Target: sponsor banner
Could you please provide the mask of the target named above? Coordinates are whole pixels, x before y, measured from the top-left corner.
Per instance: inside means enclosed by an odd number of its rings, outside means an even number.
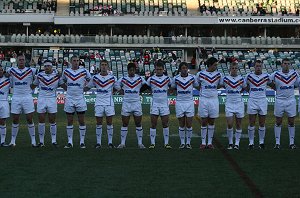
[[[281,17],[264,16],[262,17],[258,16],[240,17],[234,16],[236,17],[218,17],[218,23],[221,24],[278,24],[287,25],[296,24],[300,24],[300,19],[297,17],[287,17],[289,16]]]
[[[86,100],[87,104],[94,104],[96,100],[96,95],[90,94],[88,95],[84,95]],[[151,104],[152,100],[152,96],[141,95],[140,97],[142,104]],[[113,98],[114,103],[117,104],[122,104],[123,98],[123,96],[121,95],[114,95]],[[65,96],[64,94],[58,94],[57,97],[57,104],[64,104]],[[168,100],[170,105],[175,105],[176,103],[176,96],[168,96]],[[267,100],[269,105],[274,105],[275,99],[275,97],[273,96],[267,96]],[[224,105],[226,101],[226,96],[220,95],[219,98],[219,104]],[[195,105],[198,105],[200,101],[198,96],[193,96]],[[248,100],[248,96],[243,96],[243,100],[245,104],[246,104]],[[37,102],[37,95],[35,94],[33,94],[34,103],[36,104]],[[11,102],[12,95],[10,94],[8,97],[9,102]],[[300,96],[296,96],[297,102],[299,97]]]

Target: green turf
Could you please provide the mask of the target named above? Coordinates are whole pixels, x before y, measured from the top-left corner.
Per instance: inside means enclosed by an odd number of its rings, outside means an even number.
[[[161,148],[163,140],[161,124],[158,128],[157,146],[155,150],[137,150],[137,143],[132,120],[130,127],[125,150],[94,149],[95,139],[95,121],[93,115],[93,108],[91,104],[86,116],[88,130],[86,139],[87,149],[83,150],[79,148],[79,135],[77,124],[75,125],[74,138],[74,149],[66,150],[62,148],[67,140],[65,129],[66,119],[60,106],[57,120],[58,130],[58,141],[61,147],[57,149],[50,147],[50,134],[46,134],[46,147],[37,149],[31,148],[27,127],[23,123],[17,138],[17,146],[13,148],[0,148],[0,197],[144,197],[253,197],[254,195],[219,149],[200,151],[198,148],[200,144],[200,138],[195,136],[192,140],[193,150],[179,150],[179,137],[177,137],[177,121],[173,113],[170,118],[170,142],[173,147],[172,151]],[[239,166],[255,184],[265,197],[300,197],[299,180],[300,149],[289,151],[286,120],[282,130],[282,150],[273,150],[274,138],[273,128],[274,120],[272,113],[272,107],[270,107],[269,114],[267,121],[266,150],[262,151],[257,149],[251,151],[247,150],[248,139],[242,139],[240,151],[228,151],[230,155]],[[217,132],[215,136],[224,148],[227,144],[227,139],[223,137],[227,128],[223,112],[216,123]],[[149,133],[149,106],[144,106],[143,126],[144,130],[144,145],[148,147],[150,142]],[[114,120],[114,145],[120,144],[120,105],[116,106],[117,115]],[[299,131],[299,117],[296,121],[296,141],[300,138]],[[195,120],[193,127],[196,136],[199,132],[199,123]],[[106,132],[104,128],[102,142],[104,146],[107,142]],[[8,131],[7,140],[10,140],[10,120],[7,121]],[[247,121],[247,116],[243,124],[244,133],[246,133]],[[170,110],[174,113],[174,106]],[[225,109],[221,107],[221,113]],[[258,140],[256,132],[256,144]]]

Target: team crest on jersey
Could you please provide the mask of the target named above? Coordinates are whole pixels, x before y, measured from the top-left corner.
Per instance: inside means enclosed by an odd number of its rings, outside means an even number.
[[[229,86],[234,89],[243,84],[243,79],[240,79],[236,81],[235,82],[230,80],[229,78],[225,77],[224,79],[224,83],[225,83]]]
[[[250,75],[248,75],[248,79],[254,86],[258,87],[265,83],[269,81],[269,79],[268,75],[266,75],[262,78],[257,80]]]
[[[53,84],[59,80],[59,77],[58,76],[54,76],[54,77],[48,79],[41,75],[38,75],[38,79],[42,82],[47,86],[51,85],[52,84]]]
[[[186,82],[185,83],[179,80],[180,79],[175,79],[175,83],[180,87],[183,89],[187,89],[188,87],[194,83],[195,79],[193,78],[192,78]]]
[[[20,73],[13,68],[10,70],[10,74],[17,78],[18,80],[22,80],[28,76],[28,75],[32,74],[32,72],[31,68],[27,68],[27,70],[23,72]]]
[[[161,81],[157,80],[153,78],[151,78],[150,83],[160,88],[164,87],[165,85],[170,83],[170,79],[168,78],[166,78]]]
[[[94,76],[93,80],[94,82],[95,83],[101,87],[102,87],[102,88],[107,86],[108,85],[115,83],[115,79],[116,78],[112,77],[106,80],[103,80],[103,81],[98,78],[99,77]]]
[[[8,79],[3,80],[5,81],[0,82],[0,89],[1,89],[6,86],[10,84],[10,80]]]
[[[75,81],[81,78],[81,77],[85,77],[87,74],[85,70],[82,71],[76,74],[74,74],[68,70],[65,70],[64,74],[73,81]]]
[[[293,80],[297,78],[297,76],[296,72],[292,73],[290,76],[286,76],[286,77],[278,72],[275,73],[275,78],[286,84],[288,84],[293,81]]]
[[[209,82],[209,83],[213,83],[220,79],[221,78],[221,74],[219,73],[215,74],[217,75],[211,76],[207,75],[204,73],[200,72],[199,75],[199,77]]]
[[[141,83],[142,83],[142,80],[140,76],[138,79],[132,82],[128,80],[125,78],[123,78],[121,82],[127,86],[132,89],[136,87]]]

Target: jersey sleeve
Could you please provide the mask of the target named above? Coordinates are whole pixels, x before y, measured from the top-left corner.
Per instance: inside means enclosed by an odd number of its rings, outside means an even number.
[[[202,82],[202,79],[200,77],[200,72],[198,72],[195,76],[195,77],[199,84],[203,83]]]
[[[151,85],[150,80],[151,82],[151,77],[149,77],[146,82],[147,86],[151,87]]]
[[[269,77],[271,81],[275,81],[275,73],[277,72],[273,72]]]
[[[249,74],[247,74],[244,79],[244,82],[243,87],[247,87],[249,83],[248,80],[248,78]]]
[[[199,85],[199,83],[195,75],[194,77],[193,75],[194,79],[193,87],[198,87]]]
[[[87,87],[91,88],[95,87],[95,84],[93,79],[92,79],[88,82]]]
[[[120,78],[120,79],[116,81],[114,88],[119,91],[120,89],[121,91],[121,89],[123,85],[122,86],[122,81],[123,77]]]
[[[67,80],[67,78],[65,74],[66,72],[66,70],[64,70],[62,74],[62,77],[61,78],[63,82],[66,82]]]
[[[174,77],[171,81],[171,86],[172,88],[176,88],[176,77]]]
[[[223,75],[222,74],[220,80],[219,84],[220,86],[224,86],[224,80],[225,76]]]
[[[39,73],[34,80],[33,82],[33,86],[34,85],[38,86],[39,84],[39,78],[38,80]]]
[[[86,78],[85,76],[86,81],[90,81],[91,79],[91,75],[89,71],[87,69],[86,72]]]
[[[141,77],[142,83],[142,85],[147,84],[147,81],[146,83],[145,78]]]

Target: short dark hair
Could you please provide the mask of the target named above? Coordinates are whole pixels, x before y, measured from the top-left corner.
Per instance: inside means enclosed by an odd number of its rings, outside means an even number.
[[[44,64],[48,62],[52,64],[52,63],[53,62],[48,59],[43,62]]]
[[[101,60],[100,65],[101,63],[105,63],[109,64],[109,63],[106,59],[102,59],[104,60]]]
[[[158,61],[155,65],[155,67],[160,67],[164,68],[165,65],[164,64],[162,61]]]
[[[262,61],[258,59],[256,59],[254,63],[255,66],[256,63],[260,63],[258,64],[262,63]]]
[[[209,67],[211,66],[215,63],[219,61],[215,58],[213,57],[211,57],[206,61],[207,67]]]
[[[183,66],[187,66],[188,67],[189,66],[187,62],[181,62],[179,65],[179,66],[178,70],[181,71],[181,69]]]
[[[136,69],[136,65],[133,63],[128,63],[127,68],[128,71],[132,68]]]
[[[79,58],[79,56],[75,55],[73,55],[70,60],[72,61],[74,58]]]
[[[291,62],[290,61],[288,58],[284,58],[283,60],[282,58],[282,63],[285,61]]]

